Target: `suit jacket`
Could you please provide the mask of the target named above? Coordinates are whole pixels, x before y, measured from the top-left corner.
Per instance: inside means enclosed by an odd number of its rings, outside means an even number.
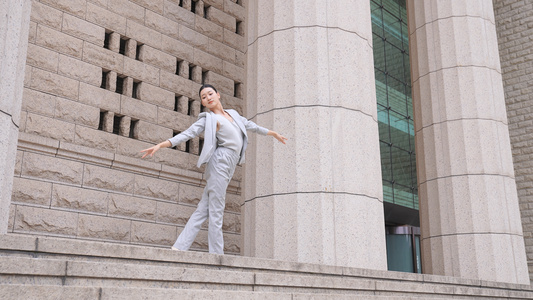
[[[217,123],[215,115],[213,112],[204,112],[199,114],[198,120],[186,130],[170,139],[169,140],[173,147],[195,137],[204,132],[204,143],[197,165],[199,167],[203,164],[208,162],[217,147],[216,131]],[[232,109],[226,110],[237,124],[243,134],[243,145],[241,150],[239,164],[245,163],[245,153],[247,146],[248,139],[247,134],[247,130],[261,134],[266,135],[269,130],[260,126],[249,120],[239,115],[239,113]]]

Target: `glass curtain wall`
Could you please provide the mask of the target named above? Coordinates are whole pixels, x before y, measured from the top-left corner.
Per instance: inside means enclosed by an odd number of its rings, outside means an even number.
[[[376,93],[377,99],[383,185],[384,201],[412,209],[418,210],[417,180],[416,175],[413,112],[411,93],[411,85],[407,21],[406,0],[370,0],[371,4]]]

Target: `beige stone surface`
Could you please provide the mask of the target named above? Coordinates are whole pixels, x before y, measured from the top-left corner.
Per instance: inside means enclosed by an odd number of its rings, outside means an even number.
[[[72,213],[41,208],[18,205],[16,211],[14,226],[14,232],[32,232],[36,233],[60,235],[71,236],[76,236],[76,229],[78,225],[78,213]]]
[[[108,196],[109,203],[108,207],[108,214],[110,215],[121,216],[136,219],[141,219],[146,220],[155,221],[156,213],[156,201],[130,196],[123,195],[110,193]]]
[[[77,236],[80,237],[98,239],[120,241],[130,241],[131,231],[131,221],[129,220],[120,219],[97,216],[92,215],[80,214],[79,217],[79,223],[77,229]]]
[[[93,86],[88,84],[80,83],[79,102],[87,104],[91,106],[114,112],[120,111],[120,94],[115,93],[99,87]]]
[[[56,106],[57,97],[46,93],[27,88],[25,88],[23,92],[22,105],[22,110],[32,112],[38,113],[45,116],[53,117],[55,112]]]
[[[58,184],[54,184],[52,190],[51,207],[67,209],[73,211],[82,211],[102,214],[106,214],[108,209],[108,193],[99,191],[86,189]]]
[[[196,210],[196,206],[183,205],[158,201],[157,204],[157,217],[156,219],[157,223],[164,223],[176,225],[180,225],[184,226],[192,214]]]
[[[141,43],[149,45],[157,49],[161,49],[161,42],[162,34],[139,23],[131,21],[132,20],[127,20],[126,32],[126,36],[127,36]]]
[[[189,80],[177,75],[163,71],[160,72],[161,83],[161,87],[177,94],[185,96],[192,98],[196,93],[193,94],[192,89],[192,82]]]
[[[42,2],[47,4],[58,9],[72,14],[81,17],[85,17],[86,7],[87,1],[85,0],[44,0],[40,2]]]
[[[59,55],[59,63],[58,74],[84,82],[97,86],[101,85],[102,74],[102,70],[100,67],[63,55]]]
[[[121,98],[121,109],[120,113],[127,116],[131,116],[132,118],[139,119],[154,123],[157,123],[157,106],[152,104],[129,97],[123,95]]]
[[[221,26],[202,17],[203,16],[196,15],[195,17],[194,28],[196,31],[204,35],[217,40],[222,41],[223,39],[224,32],[224,28]]]
[[[81,126],[76,126],[75,136],[74,143],[82,145],[87,147],[99,149],[109,151],[113,151],[116,149],[118,136],[109,132],[99,130],[87,127]],[[111,114],[111,118],[107,119],[109,120],[108,126],[110,127],[109,130],[112,130],[112,122],[113,118]],[[104,127],[104,130],[108,129]]]
[[[65,97],[71,99],[77,99],[78,97],[79,81],[72,79],[53,73],[46,71],[40,69],[34,68],[32,72],[31,83],[31,88],[35,89],[52,94]]]
[[[12,197],[11,199],[12,203],[20,203],[33,204],[43,206],[49,206],[51,201],[52,183],[29,179],[17,177],[15,177],[13,181],[13,186]]]
[[[55,51],[79,58],[82,56],[82,52],[83,42],[82,40],[60,32],[48,27],[38,24],[37,27],[36,44],[50,49]]]
[[[126,18],[116,13],[106,9],[98,5],[95,5],[87,1],[87,7],[86,20],[92,23],[97,24],[107,29],[123,34],[125,34],[126,30]],[[101,46],[100,44],[97,45]]]
[[[135,243],[150,244],[170,246],[175,242],[176,234],[176,227],[167,225],[158,224],[143,222],[132,221],[131,243]]]
[[[211,21],[215,23],[232,31],[236,30],[236,18],[218,9],[214,6],[209,6],[207,9],[207,14],[206,18]]]
[[[162,14],[163,12],[165,0],[130,0],[133,2],[138,4],[139,5],[148,9],[144,12],[147,14],[152,11],[153,11],[159,14]]]
[[[208,47],[209,39],[208,37],[186,26],[180,24],[180,31],[179,29],[180,38],[183,42],[196,48],[200,49],[204,51],[208,51]]]
[[[143,196],[175,202],[178,202],[178,192],[180,189],[180,184],[175,182],[167,181],[156,178],[145,176],[136,175],[134,187],[135,191],[135,195]]]
[[[125,75],[129,75],[136,79],[147,82],[154,85],[159,86],[159,69],[130,58],[124,58],[124,71]]]
[[[63,12],[57,9],[45,4],[43,4],[37,1],[32,1],[31,14],[30,19],[34,22],[48,26],[57,30],[61,30],[61,21],[63,16]]]
[[[165,70],[169,72],[175,72],[176,68],[175,69],[175,64],[176,58],[159,50],[153,48],[149,46],[144,46],[144,45],[140,47],[139,60],[146,63]]]
[[[83,164],[78,162],[61,159],[46,155],[41,155],[27,152],[25,153],[22,165],[22,175],[35,178],[39,178],[52,181],[72,184],[77,185],[81,185],[83,173]]]
[[[101,67],[107,70],[111,70],[119,73],[123,73],[124,56],[118,53],[103,48],[90,43],[84,43],[83,54],[83,61],[87,62],[94,65]]]
[[[100,110],[94,107],[82,104],[81,103],[58,97],[56,104],[55,117],[59,119],[94,128],[98,128],[100,114]]]
[[[131,20],[142,24],[144,21],[144,17],[145,9],[141,6],[135,3],[128,0],[117,0],[108,2],[108,9],[111,11],[124,16],[127,20]]]
[[[88,187],[97,188],[103,190],[108,190],[132,194],[133,190],[134,183],[134,179],[135,175],[131,173],[114,170],[113,169],[100,167],[87,164],[84,169],[83,180],[83,186]]]
[[[179,23],[175,21],[165,17],[160,13],[153,12],[150,10],[146,10],[145,15],[145,25],[150,28],[162,33],[167,36],[177,39],[179,38]]]
[[[104,44],[105,29],[102,27],[86,21],[82,19],[72,16],[68,14],[64,14],[63,19],[62,28],[62,32],[75,36],[84,40],[95,44],[99,46],[103,46]]]
[[[194,50],[193,46],[189,44],[167,36],[163,34],[162,39],[162,50],[178,58],[189,61],[192,61],[193,57]]]
[[[58,65],[58,59],[59,57],[58,53],[36,45],[32,44],[28,44],[28,53],[27,64],[33,66],[57,73]]]
[[[190,27],[194,26],[195,19],[195,15],[185,8],[178,5],[180,4],[173,1],[165,1],[164,12],[165,17],[178,23],[186,25]]]
[[[166,140],[172,137],[172,129],[166,128],[150,123],[140,120],[134,130],[134,135],[137,139],[148,142],[155,143],[159,143],[164,140]]]

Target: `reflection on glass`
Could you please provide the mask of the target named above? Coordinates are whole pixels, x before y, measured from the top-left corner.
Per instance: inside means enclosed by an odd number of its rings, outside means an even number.
[[[407,17],[405,0],[371,0],[372,22],[374,55],[376,94],[378,105],[378,118],[379,126],[384,200],[393,203],[411,208],[418,209],[417,182],[416,175],[413,115],[413,111],[411,95],[411,82],[409,60]]]

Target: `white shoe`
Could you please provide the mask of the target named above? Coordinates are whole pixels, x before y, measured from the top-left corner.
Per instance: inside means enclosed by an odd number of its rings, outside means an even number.
[[[181,251],[183,251],[179,249],[173,246],[172,245],[171,250]]]

